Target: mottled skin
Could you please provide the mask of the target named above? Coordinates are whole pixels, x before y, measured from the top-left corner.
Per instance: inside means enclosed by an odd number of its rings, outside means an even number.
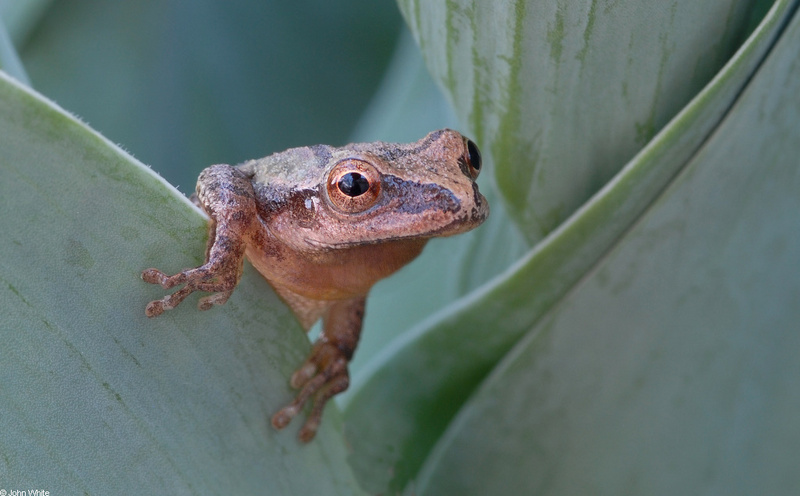
[[[201,311],[226,302],[240,279],[245,255],[293,310],[306,330],[322,317],[324,330],[305,363],[293,374],[290,384],[301,389],[294,401],[272,416],[273,427],[283,429],[312,396],[312,409],[300,433],[301,440],[309,441],[316,433],[326,401],[349,386],[347,365],[353,354],[361,331],[366,296],[374,283],[399,269],[417,256],[430,237],[455,235],[477,227],[488,216],[488,205],[475,183],[482,162],[476,145],[453,130],[439,130],[412,144],[375,143],[353,144],[338,148],[322,145],[292,149],[237,166],[215,165],[204,170],[197,181],[197,201],[210,217],[208,246],[205,265],[169,276],[154,268],[143,271],[142,279],[168,289],[184,283],[183,289],[147,305],[146,314],[151,317],[173,308],[195,290],[214,293],[199,300]]]

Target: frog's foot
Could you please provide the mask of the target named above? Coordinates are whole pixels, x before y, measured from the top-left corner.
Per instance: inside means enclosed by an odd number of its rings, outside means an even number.
[[[311,410],[304,425],[299,432],[299,437],[302,442],[308,442],[313,439],[320,424],[324,407],[330,398],[346,389],[349,385],[349,376],[347,368],[348,358],[344,352],[330,342],[321,340],[315,344],[309,357],[306,361],[291,377],[290,385],[295,389],[302,388],[294,400],[275,414],[270,421],[275,429],[283,429],[290,423],[291,419],[299,413],[308,399],[313,397]]]
[[[183,288],[159,300],[151,301],[146,307],[145,312],[148,317],[154,317],[176,307],[188,296],[195,291],[201,291],[214,293],[200,299],[197,307],[201,310],[206,310],[216,305],[224,304],[231,295],[241,276],[243,264],[243,246],[239,249],[232,249],[226,257],[214,257],[214,247],[210,253],[210,261],[199,267],[185,270],[177,274],[170,276],[156,269],[152,268],[145,270],[141,276],[144,281],[153,284],[159,284],[166,290],[181,284],[186,284]]]

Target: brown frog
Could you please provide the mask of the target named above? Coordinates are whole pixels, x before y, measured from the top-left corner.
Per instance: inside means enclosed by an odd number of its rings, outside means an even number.
[[[272,426],[281,430],[297,415],[309,398],[313,398],[311,411],[298,437],[306,443],[315,436],[326,401],[349,386],[348,363],[354,353],[362,326],[366,297],[371,287],[415,258],[431,237],[455,235],[475,228],[486,219],[490,208],[475,182],[481,168],[481,157],[476,144],[453,130],[436,130],[414,144],[372,143],[352,144],[339,148],[322,145],[292,149],[235,166],[215,165],[201,171],[196,190],[196,201],[210,217],[206,263],[170,276],[156,269],[145,269],[141,278],[166,289],[185,284],[179,291],[146,305],[146,315],[152,318],[176,306],[195,290],[214,293],[199,300],[201,311],[226,302],[240,279],[245,256],[292,309],[306,330],[322,317],[323,329],[306,362],[291,376],[290,386],[301,389],[295,400],[272,416]]]

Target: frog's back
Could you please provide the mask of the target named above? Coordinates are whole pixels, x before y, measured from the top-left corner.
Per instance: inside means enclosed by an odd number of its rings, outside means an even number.
[[[259,184],[271,185],[279,188],[294,189],[314,188],[321,182],[332,155],[332,147],[325,145],[318,145],[310,147],[301,147],[289,149],[263,158],[247,161],[236,166],[248,175],[254,183]]]

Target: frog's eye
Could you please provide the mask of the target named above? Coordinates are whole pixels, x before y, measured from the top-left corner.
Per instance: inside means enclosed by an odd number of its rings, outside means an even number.
[[[367,210],[375,204],[378,198],[380,190],[380,175],[376,169],[366,161],[355,159],[347,159],[338,163],[330,172],[327,183],[327,189],[328,197],[333,205],[338,209],[347,213],[357,213]]]
[[[465,139],[466,145],[466,150],[461,160],[466,164],[469,174],[473,179],[477,178],[480,172],[482,164],[482,160],[480,152],[476,144],[471,139]]]
[[[342,176],[337,183],[339,190],[346,195],[352,197],[356,197],[362,195],[368,191],[370,187],[370,184],[367,178],[357,172],[348,172]]]

